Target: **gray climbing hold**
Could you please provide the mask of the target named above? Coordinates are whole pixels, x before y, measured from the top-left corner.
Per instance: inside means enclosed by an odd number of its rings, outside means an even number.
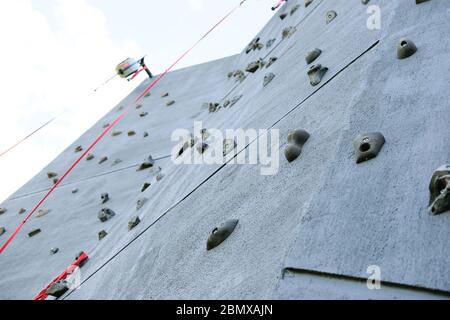
[[[248,44],[248,45],[245,50],[246,54],[247,54],[254,50],[261,50],[264,46],[263,44],[259,42],[260,40],[260,38],[258,37],[254,39]]]
[[[430,1],[431,0],[416,0],[416,4],[419,4]]]
[[[227,76],[228,78],[232,78],[234,73],[235,72],[231,71],[229,72],[228,72]]]
[[[435,215],[450,211],[450,165],[444,165],[436,169],[434,173],[433,173],[429,187],[430,194],[429,209],[430,214]]]
[[[227,221],[219,227],[215,228],[212,232],[208,238],[207,243],[207,250],[211,250],[219,245],[224,241],[232,234],[236,227],[239,221],[240,220],[232,219],[234,220],[229,220]]]
[[[283,13],[279,15],[280,19],[283,20],[287,17],[287,13]]]
[[[314,0],[305,0],[305,8],[309,6],[313,1]]]
[[[243,81],[247,78],[246,77],[245,73],[241,70],[236,70],[234,74],[234,78],[238,81],[242,82]]]
[[[101,222],[105,222],[109,220],[110,219],[115,216],[115,212],[110,209],[106,208],[103,208],[98,214],[98,218]]]
[[[148,112],[142,112],[138,115],[141,117],[144,117],[148,115]]]
[[[233,139],[224,139],[223,144],[223,156],[225,156],[231,152],[236,148],[237,144],[235,140]]]
[[[136,135],[136,132],[131,130],[132,131],[128,131],[127,135],[129,136],[133,136]]]
[[[79,191],[78,188],[73,188],[75,189],[72,189],[71,193],[72,191],[72,195],[73,194],[77,193]]]
[[[322,67],[322,65],[319,64],[311,66],[307,73],[310,79],[310,84],[313,86],[315,86],[319,84],[326,73],[327,73],[328,69],[327,67]]]
[[[75,148],[75,152],[77,153],[82,151],[83,150],[82,146],[78,146]]]
[[[275,43],[276,39],[274,38],[269,40],[268,40],[266,44],[266,47],[269,48]]]
[[[263,67],[265,64],[265,62],[260,58],[259,60],[252,62],[248,65],[245,71],[252,73],[255,73],[258,69]]]
[[[152,94],[148,91],[148,92],[145,93],[144,96],[145,97],[147,98],[148,97]]]
[[[144,139],[145,138],[149,136],[148,132],[144,132],[143,135]]]
[[[55,282],[46,290],[45,294],[51,296],[58,298],[59,298],[65,294],[69,289],[69,286],[67,281],[65,280],[60,280]]]
[[[151,186],[151,184],[149,183],[144,183],[143,187],[141,188],[141,192],[144,192],[147,188]]]
[[[170,96],[169,95],[169,93],[167,92],[165,92],[161,94],[161,96],[162,98]]]
[[[138,109],[142,108],[143,105],[141,104],[137,104],[135,108]]]
[[[59,251],[59,248],[55,247],[56,248],[51,248],[50,250],[50,254],[54,255],[55,254]]]
[[[208,109],[209,113],[213,113],[217,111],[218,111],[220,104],[218,103],[206,103],[205,105],[209,106],[208,107]]]
[[[136,209],[139,210],[147,203],[148,199],[149,198],[142,197],[144,198],[141,198],[137,200]]]
[[[102,231],[98,232],[98,237],[99,241],[103,239],[108,233],[104,230],[100,230]]]
[[[38,228],[36,229],[31,230],[28,234],[29,237],[32,237],[40,233],[41,231],[42,230]]]
[[[155,162],[152,157],[153,156],[149,156],[140,166],[137,170],[138,171],[140,171],[153,167],[153,166]]]
[[[124,106],[122,105],[118,107],[117,110],[118,111],[122,111],[124,108]]]
[[[156,177],[156,181],[161,181],[163,179],[164,175],[162,174],[158,174]]]
[[[123,133],[120,131],[113,131],[112,134],[113,137],[121,135]]]
[[[87,161],[89,161],[93,159],[94,159],[94,155],[92,154],[88,154],[86,158]]]
[[[171,101],[166,102],[166,106],[168,107],[173,105],[175,102],[174,100],[169,100]]]
[[[137,226],[140,222],[140,220],[138,216],[136,216],[132,218],[128,223],[128,229],[131,230]]]
[[[379,153],[385,143],[385,139],[383,135],[379,132],[372,133],[368,133],[360,135],[354,140],[353,144],[356,156],[356,163],[360,163],[375,158]]]
[[[51,210],[49,209],[40,209],[36,215],[36,218],[40,218],[43,217],[49,213],[50,213]]]
[[[274,79],[275,75],[276,74],[271,73],[267,73],[269,74],[266,74],[263,81],[263,85],[264,87],[266,86]]]
[[[290,15],[293,15],[300,7],[300,5],[298,4],[294,6],[290,11]]]
[[[105,156],[103,157],[102,157],[98,163],[99,164],[101,164],[107,161],[109,159],[107,158],[109,157]]]
[[[0,236],[4,234],[6,231],[7,230],[3,227],[0,227]]]
[[[55,185],[58,181],[58,178],[55,178],[52,180]]]
[[[398,59],[405,59],[411,56],[417,52],[417,48],[415,44],[410,40],[406,38],[401,38],[397,48],[397,55]]]
[[[292,162],[297,159],[300,155],[302,151],[302,149],[305,143],[309,140],[310,136],[310,135],[307,131],[300,129],[296,129],[298,130],[291,131],[288,135],[288,144],[285,149],[285,156],[288,162]]]
[[[0,215],[6,213],[7,211],[7,209],[5,208],[0,208]]]
[[[288,27],[282,30],[282,38],[283,40],[292,36],[292,34],[296,32],[296,28],[292,26]]]
[[[47,171],[47,176],[50,180],[51,179],[57,176],[58,174],[54,172],[50,171],[48,173]]]
[[[337,15],[336,11],[331,10],[326,13],[326,23],[328,24],[334,20],[337,16]]]
[[[278,58],[274,56],[272,56],[271,58],[270,56],[268,63],[267,62],[266,68],[268,68],[274,63],[278,60]]]
[[[101,196],[101,200],[102,204],[107,203],[105,202],[109,201],[109,194],[107,193],[102,193]]]
[[[103,125],[103,128],[106,128],[111,124],[107,123]]]
[[[361,0],[361,1],[363,5],[367,5],[368,4],[370,0]]]
[[[18,213],[21,214],[25,213],[26,211],[26,209],[25,208],[21,208]]]
[[[112,162],[112,166],[114,166],[122,162],[123,161],[119,159],[115,159],[113,163]]]
[[[307,64],[311,64],[313,62],[320,56],[322,52],[321,50],[316,48],[317,49],[311,50],[313,51],[308,52],[305,58]]]

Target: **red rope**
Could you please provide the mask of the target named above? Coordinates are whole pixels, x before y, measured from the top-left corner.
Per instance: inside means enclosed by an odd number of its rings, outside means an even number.
[[[247,0],[242,0],[239,5],[233,9],[223,18],[217,23],[190,48],[186,51],[167,69],[154,80],[135,100],[127,105],[119,116],[111,123],[104,130],[76,160],[44,196],[34,207],[14,231],[0,248],[0,255],[4,251],[29,219],[44,202],[53,192],[65,178],[91,150],[111,129],[114,125],[118,123],[131,108],[133,104],[137,104],[140,99],[152,88],[175,66],[193,49],[225,20],[235,12]]]

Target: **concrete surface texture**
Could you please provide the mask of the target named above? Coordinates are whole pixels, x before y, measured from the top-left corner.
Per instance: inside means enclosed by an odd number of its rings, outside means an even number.
[[[448,0],[432,0],[418,4],[413,0],[389,1],[315,0],[305,8],[305,1],[288,1],[257,36],[259,43],[273,45],[223,59],[169,73],[151,92],[139,108],[126,115],[112,131],[122,131],[118,136],[107,135],[92,151],[95,159],[82,161],[41,208],[51,210],[41,217],[34,216],[0,257],[0,299],[30,299],[71,263],[79,251],[85,250],[90,258],[81,270],[81,286],[65,294],[64,299],[376,299],[440,299],[450,297],[450,211],[435,216],[428,213],[429,183],[435,169],[450,162],[450,121],[448,84],[450,79],[450,6]],[[171,141],[171,134],[177,127],[192,130],[195,120],[203,121],[204,128],[231,129],[280,129],[280,167],[277,175],[261,176],[260,165],[175,165],[169,157],[176,143]],[[61,175],[78,155],[74,150],[79,145],[86,147],[118,113],[121,106],[135,98],[150,83],[146,81],[31,180],[0,206],[8,210],[0,216],[0,224],[6,231],[0,238],[2,243],[23,218],[20,208],[30,210],[53,184],[46,172],[53,171]],[[376,158],[356,164],[353,142],[359,134],[381,132],[386,141]],[[284,157],[289,131],[304,129],[311,135],[299,157],[290,163]],[[223,243],[208,252],[206,242],[213,229],[232,219],[240,220],[234,230]],[[228,73],[246,69],[249,64],[261,58],[267,63],[272,56],[278,58],[267,69],[265,65],[253,73],[246,72],[243,82],[227,77]],[[368,266],[379,266],[382,284],[380,290],[369,290],[366,283]],[[397,59],[397,48],[401,38],[407,38],[417,46],[417,52],[405,59]],[[381,9],[381,29],[370,30],[367,26],[372,4]],[[311,64],[328,68],[319,84],[312,86],[308,75]],[[243,95],[233,106],[210,112],[204,103],[222,103]],[[109,208],[117,214],[105,223],[96,217],[102,208]],[[323,52],[308,66],[304,57],[316,47]],[[136,169],[151,155],[155,161],[154,166],[141,172]],[[137,216],[141,222],[129,231],[128,223]],[[236,151],[244,152],[258,142],[254,140]],[[42,232],[30,238],[28,232],[37,228]],[[273,73],[273,79],[263,86],[267,73]],[[106,192],[110,199],[103,205],[101,195]],[[98,234],[102,229],[108,234],[100,241]],[[151,185],[141,193],[144,182]],[[49,253],[52,248],[59,248],[56,254]],[[105,155],[109,160],[98,164]]]

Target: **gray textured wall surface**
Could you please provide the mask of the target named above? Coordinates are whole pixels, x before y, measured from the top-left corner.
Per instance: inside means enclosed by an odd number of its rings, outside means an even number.
[[[124,132],[114,138],[110,133],[93,150],[94,160],[81,162],[42,207],[52,210],[44,217],[33,217],[0,258],[0,299],[30,299],[71,263],[79,251],[85,250],[91,258],[82,269],[82,286],[66,295],[66,299],[268,299],[307,299],[448,298],[450,293],[450,211],[434,217],[427,212],[430,178],[436,168],[450,162],[450,91],[448,87],[450,70],[450,3],[446,0],[432,0],[418,5],[414,0],[371,1],[365,6],[358,0],[314,0],[306,9],[303,1],[288,1],[258,35],[262,44],[276,38],[273,46],[169,73],[143,101],[142,107],[127,114],[113,130]],[[230,128],[280,129],[280,166],[278,174],[266,177],[260,174],[261,165],[176,165],[169,159],[172,148],[171,133],[178,128],[192,129],[195,120],[201,120],[205,128],[230,129]],[[1,205],[8,211],[0,216],[0,225],[7,229],[0,242],[24,219],[18,212],[20,208],[31,209],[53,184],[46,174],[50,170],[62,174],[77,156],[73,149],[78,145],[87,146],[118,113],[118,108],[135,98],[149,82],[145,82],[43,170]],[[387,141],[375,159],[356,165],[352,142],[359,134],[374,131],[382,132]],[[307,130],[311,135],[297,161],[288,164],[283,155],[289,131],[298,128]],[[213,228],[228,219],[239,219],[239,224],[227,240],[211,251],[206,251],[206,241]],[[315,62],[330,68],[319,85],[311,87],[307,73],[306,52],[319,47],[323,53]],[[278,58],[274,64],[247,76],[243,83],[227,78],[228,71],[243,70],[252,60]],[[396,58],[397,45],[402,37],[410,38],[418,47],[416,54],[402,61]],[[367,266],[379,265],[383,284],[381,290],[367,290]],[[366,25],[370,4],[381,7],[381,30],[369,30]],[[221,102],[242,95],[235,105],[211,113],[202,105],[206,102]],[[115,210],[116,216],[103,224],[96,217],[103,206]],[[140,163],[151,154],[157,162],[152,169],[136,171]],[[142,222],[129,232],[128,221],[137,214]],[[294,26],[297,31],[283,41],[282,29]],[[271,71],[276,76],[267,86],[263,86],[264,76]],[[326,15],[332,9],[338,14],[332,22],[326,24]],[[30,239],[26,233],[35,227],[43,231]],[[99,195],[108,191],[111,200],[103,205]],[[97,233],[104,228],[109,234],[99,242]],[[149,200],[137,211],[136,202],[144,197]],[[61,249],[54,256],[48,252],[53,246]],[[146,181],[152,185],[142,193],[141,188]],[[102,156],[109,157],[105,163],[97,164]],[[297,4],[302,6],[291,15],[290,11]],[[246,150],[257,144],[257,140],[249,142]],[[176,102],[169,108],[165,104],[169,99]],[[134,130],[137,134],[129,138],[128,130]],[[281,13],[289,13],[285,19],[278,18]]]

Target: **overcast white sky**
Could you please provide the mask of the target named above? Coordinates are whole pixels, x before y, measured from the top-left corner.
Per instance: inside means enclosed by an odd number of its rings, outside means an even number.
[[[101,117],[113,107],[145,78],[144,73],[131,83],[117,78],[97,93],[93,91],[97,86],[114,74],[114,69],[117,63],[128,57],[138,57],[148,54],[147,60],[152,72],[157,73],[165,69],[226,13],[241,0],[67,0],[0,0],[0,38],[2,42],[0,53],[2,75],[0,79],[0,152],[4,150],[54,116],[60,115],[55,121],[11,152],[0,158],[0,201],[4,200],[36,174]],[[177,68],[183,67],[231,55],[240,52],[254,36],[269,20],[273,13],[270,8],[277,0],[247,0],[246,4],[189,55]]]

